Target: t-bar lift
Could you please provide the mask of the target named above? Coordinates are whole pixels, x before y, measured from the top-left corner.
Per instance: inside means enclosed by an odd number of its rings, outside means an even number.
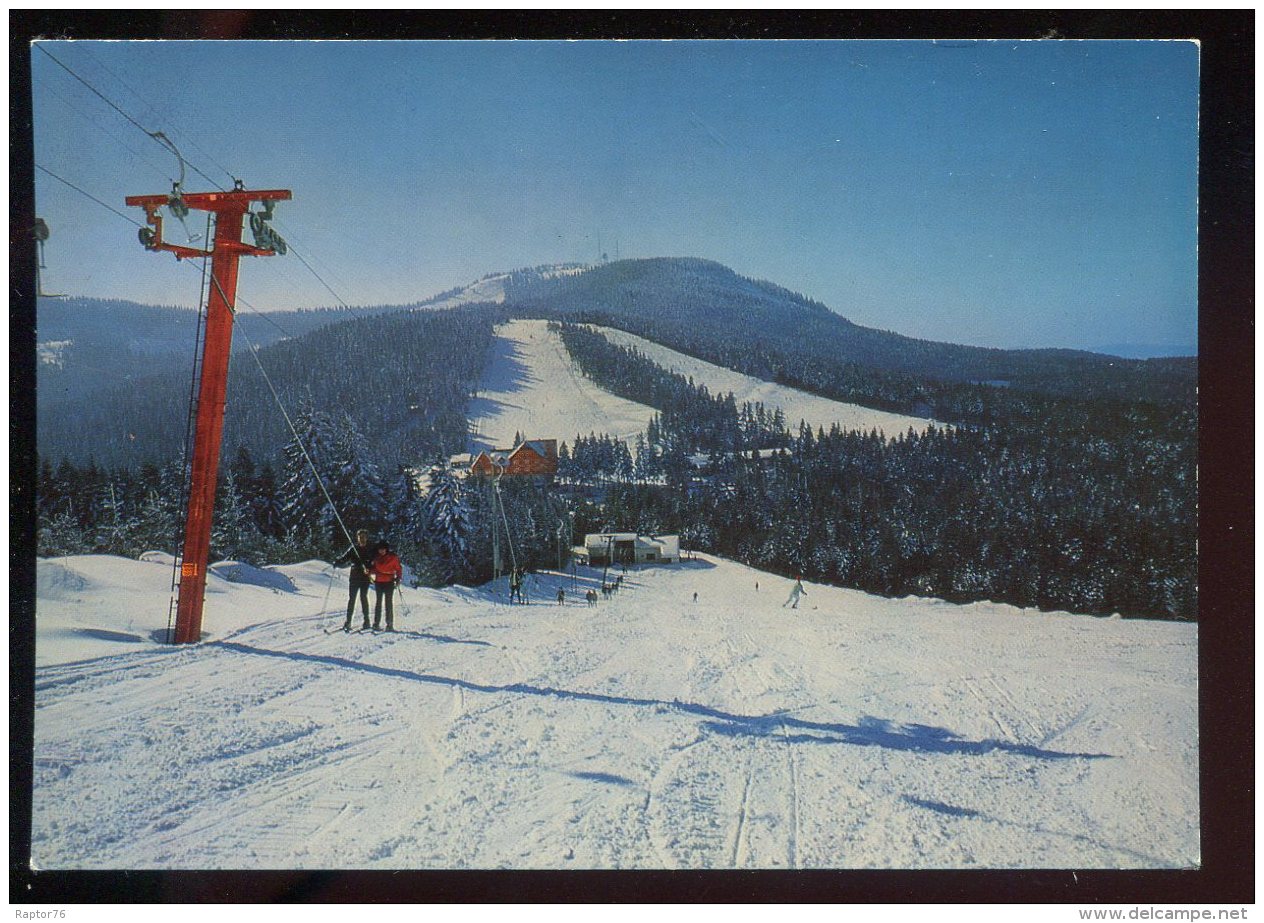
[[[200,636],[218,465],[220,456],[239,259],[242,255],[269,256],[287,251],[284,240],[268,225],[275,202],[292,199],[290,190],[245,190],[239,181],[231,192],[182,193],[177,185],[169,195],[128,196],[125,204],[144,208],[148,226],[140,229],[139,238],[147,250],[172,252],[178,259],[211,257],[211,278],[197,398],[193,454],[179,586],[174,643],[198,642]],[[165,207],[181,221],[193,208],[215,214],[214,238],[208,250],[168,243],[163,238],[161,209]],[[243,220],[248,212],[256,246],[242,243]],[[262,203],[262,212],[249,212],[251,202]]]

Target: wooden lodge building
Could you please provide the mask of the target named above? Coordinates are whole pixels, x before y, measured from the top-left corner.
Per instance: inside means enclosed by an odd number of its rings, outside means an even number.
[[[475,477],[492,477],[498,475],[509,477],[525,476],[532,477],[556,476],[558,463],[558,444],[556,439],[526,440],[512,449],[489,449],[471,455],[468,472]]]

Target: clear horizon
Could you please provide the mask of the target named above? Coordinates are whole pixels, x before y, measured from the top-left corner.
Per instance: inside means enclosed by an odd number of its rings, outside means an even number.
[[[858,324],[925,339],[998,347],[1197,349],[1197,184],[1198,48],[1194,42],[1130,41],[740,41],[600,42],[46,42],[44,47],[149,131],[164,131],[187,160],[185,187],[291,188],[295,200],[277,207],[278,229],[321,278],[295,256],[242,262],[239,295],[260,311],[337,305],[336,295],[354,306],[415,302],[496,271],[542,264],[656,256],[697,256],[802,293]],[[168,192],[179,161],[37,48],[32,50],[35,162],[128,216],[125,195]],[[159,304],[196,305],[199,285],[170,255],[145,253],[127,221],[36,169],[36,205],[53,232],[46,247],[45,289]],[[167,221],[169,238],[179,240],[179,222]]]

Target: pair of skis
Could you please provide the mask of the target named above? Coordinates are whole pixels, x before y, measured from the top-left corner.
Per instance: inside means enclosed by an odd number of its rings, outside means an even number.
[[[358,629],[347,629],[341,628],[323,629],[325,634],[333,634],[337,632],[354,633],[362,633],[366,631],[371,631],[374,633],[401,633],[395,629],[386,629],[363,627]],[[407,615],[407,608],[405,607],[402,614]],[[400,588],[398,586],[395,589],[398,593]],[[402,594],[400,601],[403,606]],[[332,568],[331,570],[331,585],[332,583]],[[326,603],[328,599],[328,592],[326,595]],[[322,617],[325,612],[322,611]]]

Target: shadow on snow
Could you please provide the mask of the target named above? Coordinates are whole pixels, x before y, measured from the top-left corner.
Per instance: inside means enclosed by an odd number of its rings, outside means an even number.
[[[776,737],[791,743],[846,744],[904,751],[961,755],[979,755],[992,752],[1003,752],[1044,760],[1109,758],[1110,754],[1066,752],[995,739],[967,740],[948,730],[924,725],[905,725],[865,716],[856,724],[814,722],[775,713],[763,716],[746,716],[695,703],[560,689],[523,683],[494,685],[358,662],[334,656],[272,650],[230,641],[212,642],[215,647],[240,653],[352,669],[383,676],[489,694],[508,693],[611,705],[654,708],[707,718],[702,727],[714,733],[731,737]]]
[[[405,637],[410,637],[450,644],[459,644],[494,647],[491,642],[473,639],[464,639],[412,630],[397,630],[393,633]]]
[[[627,778],[611,773],[588,771],[578,771],[567,774],[572,778],[625,787],[635,787],[636,783]]]
[[[1129,856],[1141,861],[1150,867],[1163,867],[1169,864],[1160,858],[1125,847],[1094,839],[1082,833],[1052,829],[1041,825],[1016,822],[997,817],[975,809],[956,806],[933,800],[903,794],[902,800],[907,804],[949,816],[967,819],[975,819],[1021,830],[1030,835],[1060,837],[1083,843],[1100,850],[1105,850]]]

